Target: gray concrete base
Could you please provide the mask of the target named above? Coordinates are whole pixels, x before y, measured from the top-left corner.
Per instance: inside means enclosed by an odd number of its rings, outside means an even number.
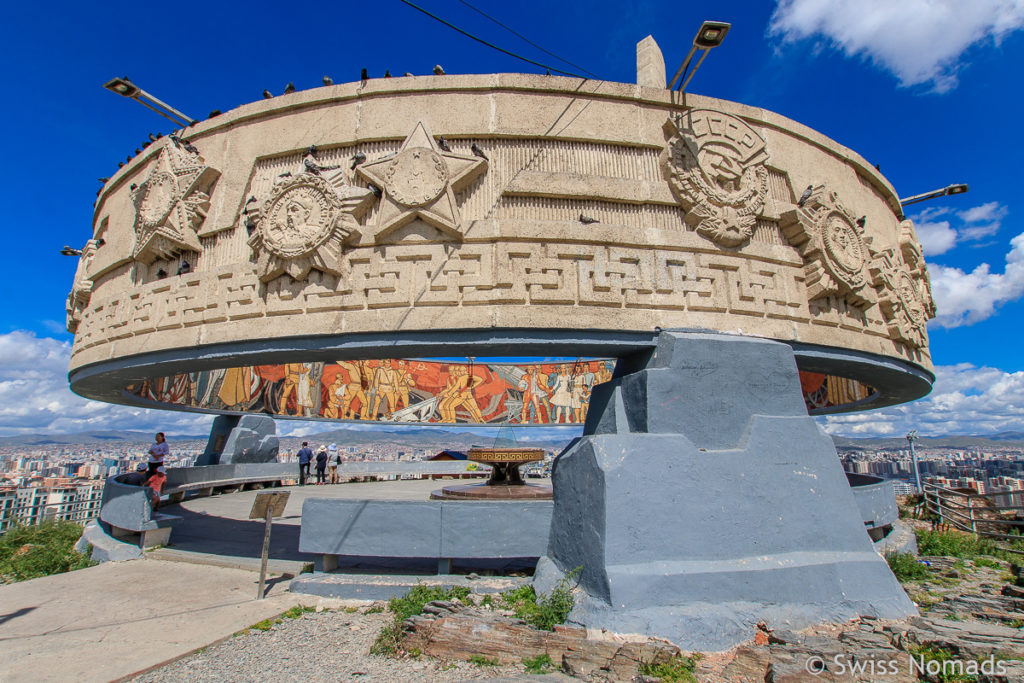
[[[918,548],[915,531],[912,527],[901,521],[897,520],[892,523],[892,531],[885,537],[875,542],[875,548],[879,553],[894,552],[906,553],[918,555]]]
[[[392,574],[388,575],[315,573],[300,576],[290,581],[289,592],[294,593],[344,599],[371,600],[386,600],[403,595],[418,584],[449,587],[458,585],[468,587],[473,592],[479,594],[504,592],[525,584],[530,579],[522,577],[490,576],[470,579],[465,576],[404,575]]]
[[[553,474],[555,497],[547,556],[539,562],[534,587],[548,592],[563,574],[579,567],[581,597],[569,618],[588,627],[665,637],[687,650],[722,650],[753,637],[757,622],[766,621],[770,627],[798,629],[815,622],[844,621],[862,614],[896,619],[917,612],[872,544],[830,439],[805,412],[793,352],[781,343],[724,335],[662,333],[657,352],[634,372],[595,390],[584,435],[557,458]]]
[[[91,560],[101,563],[121,561],[140,558],[144,555],[142,550],[137,544],[120,541],[107,534],[100,522],[94,520],[86,523],[81,537],[75,546],[75,551],[86,553],[91,546]]]

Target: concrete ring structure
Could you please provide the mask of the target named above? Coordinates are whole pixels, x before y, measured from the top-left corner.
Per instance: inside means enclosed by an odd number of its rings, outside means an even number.
[[[255,364],[442,355],[551,355],[623,358],[652,349],[658,329],[701,330],[774,339],[793,346],[801,371],[821,374],[820,387],[843,394],[813,412],[856,410],[907,401],[928,393],[933,378],[925,325],[934,310],[920,245],[891,185],[860,156],[813,130],[763,109],[653,87],[545,76],[498,74],[373,80],[314,89],[243,105],[150,146],[107,181],[96,204],[92,238],[85,246],[68,304],[68,327],[75,335],[70,372],[71,387],[83,396],[113,402],[153,405],[125,391],[128,385],[160,376]]]

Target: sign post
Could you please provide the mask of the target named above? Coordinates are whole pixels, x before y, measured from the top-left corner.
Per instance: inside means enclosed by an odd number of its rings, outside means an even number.
[[[257,494],[249,515],[249,519],[265,519],[265,529],[262,548],[260,573],[257,599],[263,599],[268,559],[269,547],[273,518],[282,516],[291,492],[269,492]]]

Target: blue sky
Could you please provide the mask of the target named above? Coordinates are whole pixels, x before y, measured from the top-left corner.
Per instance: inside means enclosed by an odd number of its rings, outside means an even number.
[[[552,52],[610,81],[635,82],[635,43],[650,33],[659,41],[670,73],[680,63],[701,20],[716,19],[733,23],[724,44],[711,53],[688,90],[773,110],[818,130],[875,162],[903,197],[962,181],[972,186],[968,195],[921,204],[911,211],[928,256],[940,317],[930,325],[931,347],[939,378],[932,396],[909,406],[825,420],[826,429],[841,434],[900,434],[911,425],[926,433],[977,433],[1024,428],[1024,358],[1018,349],[1024,303],[1024,231],[1021,179],[1024,42],[1024,0],[860,0],[788,0],[781,2],[479,2],[473,4]],[[63,331],[64,303],[77,264],[57,252],[64,243],[79,248],[89,236],[98,177],[110,176],[150,132],[170,132],[169,124],[143,107],[103,90],[104,81],[123,75],[197,119],[259,98],[264,87],[279,94],[290,80],[300,89],[318,87],[325,73],[338,82],[356,80],[364,66],[375,77],[385,72],[426,74],[439,62],[450,73],[543,72],[459,35],[397,0],[369,3],[325,3],[317,7],[284,3],[15,3],[6,8],[0,64],[5,87],[3,184],[8,258],[0,277],[0,433],[163,426],[192,430],[209,418],[115,408],[78,399],[67,392],[65,375],[71,335]],[[478,36],[535,60],[574,70],[517,38],[458,0],[422,0],[417,3]]]

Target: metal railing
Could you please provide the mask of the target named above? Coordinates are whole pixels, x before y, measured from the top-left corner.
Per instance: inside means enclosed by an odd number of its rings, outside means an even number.
[[[1024,541],[1024,506],[998,505],[989,496],[972,492],[968,493],[931,484],[924,484],[922,504],[925,514],[940,525],[946,525],[977,536],[1006,541]],[[1007,548],[1012,552],[1024,553],[1024,551]],[[1003,513],[1013,513],[1013,518],[1006,517]],[[1018,533],[1004,533],[1007,531],[1015,531]]]

